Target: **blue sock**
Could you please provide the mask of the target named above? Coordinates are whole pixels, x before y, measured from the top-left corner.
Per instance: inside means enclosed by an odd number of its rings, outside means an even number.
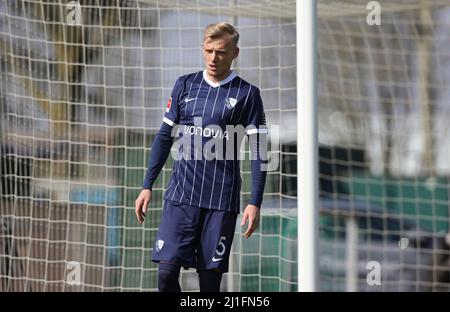
[[[181,292],[180,284],[178,280],[181,266],[176,264],[168,263],[164,262],[160,262],[158,269],[158,292]]]
[[[220,285],[222,276],[222,272],[215,270],[204,270],[206,271],[201,271],[199,272],[200,292],[220,292]]]

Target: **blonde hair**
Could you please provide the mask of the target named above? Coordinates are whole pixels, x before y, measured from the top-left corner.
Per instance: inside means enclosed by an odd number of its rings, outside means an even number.
[[[231,24],[223,22],[219,23],[213,24],[211,24],[206,27],[204,31],[204,40],[209,39],[215,39],[220,38],[227,34],[231,36],[231,39],[234,45],[237,46],[239,39],[239,34],[236,30]]]

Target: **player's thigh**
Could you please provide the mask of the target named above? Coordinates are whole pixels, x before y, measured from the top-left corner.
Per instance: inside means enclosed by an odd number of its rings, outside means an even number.
[[[157,262],[161,261],[180,264],[186,267],[195,267],[195,251],[196,243],[199,234],[198,229],[201,218],[201,211],[197,208],[184,205],[169,201],[165,201],[161,220],[152,254],[152,260]]]
[[[223,211],[209,210],[206,214],[204,221],[198,248],[197,247],[198,266],[198,270],[202,270],[217,269],[223,272],[227,272],[228,270],[229,258],[235,230],[237,217],[237,213]]]

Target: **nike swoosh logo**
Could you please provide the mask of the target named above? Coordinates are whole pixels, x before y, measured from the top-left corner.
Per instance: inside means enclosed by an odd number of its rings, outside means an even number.
[[[195,98],[188,99],[190,98],[185,98],[185,100],[184,100],[186,103],[192,101],[197,99]]]
[[[213,257],[212,260],[213,262],[217,262],[223,259],[224,258],[217,258]]]

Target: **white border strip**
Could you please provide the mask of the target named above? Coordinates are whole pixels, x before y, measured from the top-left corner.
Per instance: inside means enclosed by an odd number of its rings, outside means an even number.
[[[248,135],[260,133],[261,134],[266,134],[268,133],[268,129],[248,129],[250,130],[246,130],[246,134]]]
[[[163,122],[164,122],[170,126],[172,126],[172,128],[175,124],[175,123],[166,117],[163,117]]]

